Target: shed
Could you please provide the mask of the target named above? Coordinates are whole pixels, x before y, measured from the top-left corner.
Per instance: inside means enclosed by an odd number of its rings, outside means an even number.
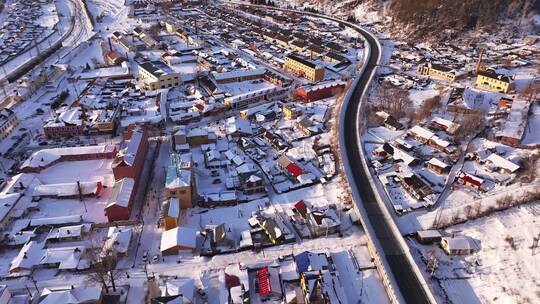
[[[440,241],[442,237],[441,233],[437,230],[420,230],[416,232],[416,237],[419,243],[424,244],[429,244]]]
[[[440,244],[442,249],[449,255],[460,255],[471,254],[479,250],[478,246],[472,238],[464,236],[457,236],[455,237],[443,237]]]

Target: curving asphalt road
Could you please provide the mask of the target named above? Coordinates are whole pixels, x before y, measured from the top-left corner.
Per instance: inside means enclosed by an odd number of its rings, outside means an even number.
[[[359,79],[352,91],[348,102],[344,102],[342,111],[345,115],[343,120],[344,152],[342,149],[343,161],[348,163],[351,173],[348,177],[353,193],[359,193],[362,202],[355,201],[356,205],[361,203],[371,227],[372,232],[379,243],[382,250],[381,258],[385,260],[390,269],[386,269],[394,279],[397,284],[403,300],[407,303],[415,304],[434,303],[433,296],[429,293],[429,287],[422,283],[421,274],[415,270],[417,266],[404,250],[409,250],[402,245],[403,240],[401,235],[395,231],[393,219],[387,215],[386,205],[377,203],[375,191],[370,182],[370,173],[362,164],[361,142],[358,132],[361,123],[360,118],[361,103],[365,92],[369,86],[376,71],[381,52],[380,46],[373,34],[354,24],[328,16],[308,12],[272,7],[271,9],[296,12],[328,19],[353,28],[362,35],[370,47],[371,51]],[[251,5],[269,9],[265,6]]]
[[[359,118],[363,116],[359,115],[362,98],[365,90],[369,85],[376,69],[381,50],[375,38],[368,32],[358,27],[355,27],[364,37],[371,48],[371,53],[364,71],[352,93],[349,101],[346,105],[344,121],[344,143],[346,151],[341,151],[348,160],[354,182],[350,187],[356,187],[361,198],[361,203],[366,211],[367,216],[376,237],[382,248],[383,254],[397,283],[399,289],[405,301],[413,304],[431,303],[430,296],[425,292],[425,288],[414,271],[415,265],[412,265],[400,243],[401,235],[396,235],[392,230],[392,219],[385,216],[385,206],[378,203],[375,194],[368,177],[371,173],[365,171],[361,161],[362,157],[358,137]]]

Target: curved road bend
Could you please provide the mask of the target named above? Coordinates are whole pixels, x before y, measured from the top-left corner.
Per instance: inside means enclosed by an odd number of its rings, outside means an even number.
[[[426,288],[417,276],[414,269],[416,265],[412,265],[400,243],[402,235],[395,235],[392,230],[393,220],[385,216],[385,206],[378,203],[375,194],[376,189],[372,188],[368,177],[371,173],[365,171],[362,163],[360,151],[361,147],[359,143],[357,131],[361,122],[358,121],[361,102],[365,89],[370,85],[371,77],[375,73],[381,51],[375,37],[367,31],[356,25],[334,18],[306,12],[272,7],[271,9],[296,12],[326,18],[344,25],[350,26],[361,34],[370,45],[371,49],[371,54],[364,71],[356,86],[353,90],[347,108],[341,110],[345,112],[344,124],[345,151],[341,151],[344,161],[348,160],[354,180],[349,186],[356,187],[369,221],[383,252],[382,258],[386,259],[391,272],[406,303],[417,304],[432,303],[430,295],[426,294]]]

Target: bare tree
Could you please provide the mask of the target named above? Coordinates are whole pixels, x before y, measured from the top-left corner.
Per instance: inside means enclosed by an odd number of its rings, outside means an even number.
[[[109,292],[109,286],[111,286],[113,291],[116,292],[116,285],[115,281],[121,277],[121,273],[116,269],[117,260],[118,261],[116,253],[111,249],[101,250],[103,249],[100,247],[88,249],[87,254],[91,264],[91,271],[87,278],[88,281],[93,283],[100,284]]]
[[[476,111],[476,112],[464,114],[464,115],[460,117],[460,121],[461,127],[460,132],[457,133],[455,137],[457,141],[463,140],[468,136],[476,134],[483,129],[483,125],[485,120],[485,112],[481,111]]]
[[[440,95],[436,95],[436,96],[426,99],[420,108],[415,111],[413,122],[418,123],[424,120],[430,116],[434,108],[436,108],[440,103],[441,98]]]
[[[522,169],[520,174],[519,175],[520,180],[524,182],[529,182],[535,179],[537,174],[538,167],[537,165],[539,157],[539,155],[537,154],[533,154],[527,156],[523,158],[521,162],[522,164]]]
[[[376,97],[377,98],[374,103],[381,108],[397,119],[402,118],[411,104],[411,101],[408,94],[408,90],[400,87],[396,87],[389,84],[384,84],[379,87],[378,93]]]

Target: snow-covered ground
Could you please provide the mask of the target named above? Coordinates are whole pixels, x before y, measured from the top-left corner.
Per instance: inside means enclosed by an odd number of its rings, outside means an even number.
[[[426,257],[431,256],[437,257],[439,267],[434,274],[449,296],[450,301],[454,303],[534,303],[538,301],[540,266],[540,259],[539,248],[533,248],[534,240],[539,234],[538,216],[540,215],[540,202],[535,202],[491,215],[486,217],[455,226],[444,231],[449,234],[465,235],[473,238],[478,241],[481,246],[480,251],[470,256],[456,257],[447,256],[441,249],[430,246],[423,246],[416,243],[411,245],[416,248]]]

